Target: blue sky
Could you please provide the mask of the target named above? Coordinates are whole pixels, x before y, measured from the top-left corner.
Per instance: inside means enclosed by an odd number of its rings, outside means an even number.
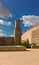
[[[21,24],[22,32],[23,33],[33,26],[37,25],[38,23],[39,25],[39,0],[0,0],[0,36],[10,36],[14,35],[14,28],[15,24],[14,24],[16,19],[19,18],[20,18],[21,22],[20,20],[21,23],[19,24]]]

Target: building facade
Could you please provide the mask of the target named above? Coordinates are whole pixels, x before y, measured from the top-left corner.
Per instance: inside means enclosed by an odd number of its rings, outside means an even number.
[[[30,29],[24,33],[23,34],[21,37],[22,38],[22,42],[26,42],[28,38],[30,43],[31,44],[36,43],[34,44],[39,45],[39,24],[35,26]]]

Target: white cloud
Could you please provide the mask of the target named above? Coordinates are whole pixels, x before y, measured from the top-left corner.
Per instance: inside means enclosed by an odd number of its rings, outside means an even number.
[[[11,37],[13,37],[13,35],[8,36]]]
[[[3,7],[3,6],[0,2],[0,17],[3,18],[8,17],[12,17],[12,15],[8,9]]]
[[[25,14],[24,16],[21,17],[23,18],[19,18],[24,22],[22,22],[26,28],[27,25],[28,26],[33,26],[39,24],[39,16],[29,15],[26,16]]]
[[[6,37],[7,35],[2,33],[1,32],[0,37]]]
[[[0,37],[6,37],[7,35],[3,33],[4,31],[0,29]]]
[[[0,20],[0,24],[4,25],[8,25],[6,26],[11,25],[11,22],[7,22],[2,20]]]
[[[0,29],[0,33],[2,33],[4,31]]]
[[[14,37],[14,35],[9,35],[9,36],[4,33],[4,31],[0,29],[0,37]]]

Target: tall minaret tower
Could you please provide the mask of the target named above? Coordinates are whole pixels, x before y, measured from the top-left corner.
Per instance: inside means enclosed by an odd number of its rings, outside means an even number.
[[[21,42],[21,37],[22,31],[20,27],[20,19],[18,19],[15,21],[15,25],[14,36],[14,44],[20,44]]]

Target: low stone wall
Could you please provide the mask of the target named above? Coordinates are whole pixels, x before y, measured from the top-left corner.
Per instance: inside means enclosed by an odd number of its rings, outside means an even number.
[[[0,51],[25,51],[26,49],[26,47],[24,46],[0,46]]]
[[[39,46],[34,46],[31,48],[39,49]]]

